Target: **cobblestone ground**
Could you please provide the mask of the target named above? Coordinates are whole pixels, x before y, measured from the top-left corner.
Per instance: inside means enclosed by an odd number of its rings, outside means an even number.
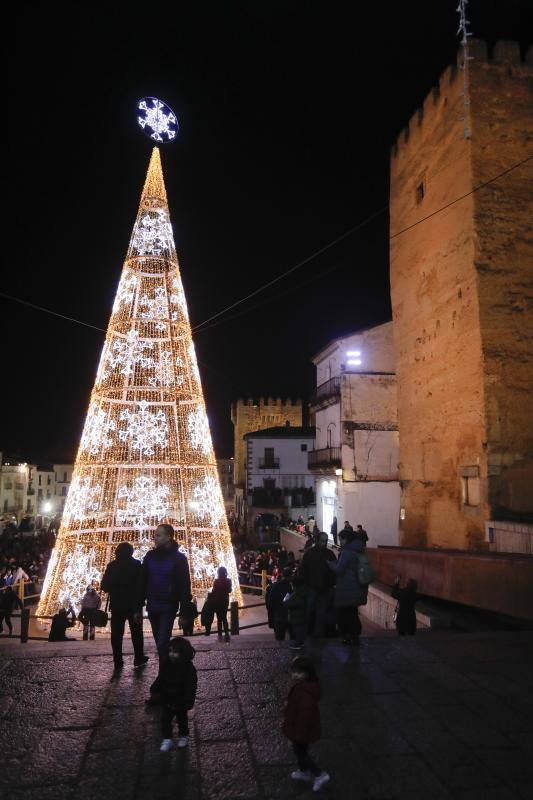
[[[293,766],[291,751],[280,733],[280,714],[289,679],[286,671],[291,652],[267,638],[242,637],[225,646],[195,638],[200,693],[192,717],[191,743],[187,751],[160,754],[159,710],[146,710],[144,703],[155,668],[154,653],[147,670],[138,673],[127,667],[119,680],[112,680],[112,663],[106,642],[26,645],[13,642],[0,647],[1,730],[0,794],[8,800],[103,800],[180,798],[184,800],[258,800],[314,796],[305,785],[292,785],[288,776]],[[319,761],[331,772],[332,781],[320,794],[336,800],[438,798],[501,800],[533,797],[533,633],[462,634],[424,633],[408,641],[390,635],[365,637],[359,650],[348,650],[334,641],[311,648],[325,688],[322,706],[323,738],[314,750]]]

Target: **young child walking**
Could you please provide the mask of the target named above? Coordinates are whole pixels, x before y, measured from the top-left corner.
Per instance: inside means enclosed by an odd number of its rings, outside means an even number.
[[[319,701],[321,692],[318,678],[313,662],[305,656],[297,656],[292,660],[290,668],[291,674],[294,684],[290,689],[286,705],[282,732],[292,743],[298,766],[297,770],[291,773],[291,778],[296,781],[312,782],[313,791],[317,791],[330,780],[329,774],[320,768],[308,753],[309,746],[320,739],[320,720]]]
[[[195,654],[195,650],[187,639],[177,636],[170,641],[168,655],[161,668],[160,676],[161,680],[161,692],[163,705],[162,714],[162,734],[163,738],[160,749],[163,753],[169,751],[172,746],[172,722],[175,717],[178,724],[178,731],[177,748],[185,748],[189,742],[188,712],[194,705],[196,697],[197,685],[197,673],[192,661]]]
[[[214,612],[217,617],[218,640],[222,640],[222,630],[224,630],[224,637],[226,642],[230,642],[227,614],[229,606],[229,599],[232,589],[232,584],[227,575],[227,571],[225,567],[219,567],[217,574],[217,578],[215,579],[211,593],[211,601]]]

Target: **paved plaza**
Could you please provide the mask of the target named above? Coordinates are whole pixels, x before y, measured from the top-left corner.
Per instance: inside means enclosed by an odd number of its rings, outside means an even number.
[[[194,639],[199,680],[198,700],[192,715],[192,739],[188,750],[160,754],[159,709],[147,709],[144,704],[157,662],[149,639],[150,665],[141,673],[127,666],[119,680],[112,680],[112,661],[107,641],[52,644],[2,641],[0,647],[0,677],[2,726],[0,792],[8,800],[112,800],[181,798],[185,800],[261,800],[315,796],[306,786],[290,784],[289,774],[294,765],[290,748],[280,733],[280,714],[289,683],[287,668],[292,653],[266,636],[243,636],[226,645],[200,637]],[[323,738],[314,750],[320,763],[331,772],[332,782],[320,792],[324,798],[390,800],[409,798],[457,798],[463,800],[502,800],[533,797],[533,632],[456,634],[422,633],[414,639],[400,639],[391,634],[364,636],[359,650],[347,649],[334,640],[308,648],[318,666],[324,689],[322,707]]]

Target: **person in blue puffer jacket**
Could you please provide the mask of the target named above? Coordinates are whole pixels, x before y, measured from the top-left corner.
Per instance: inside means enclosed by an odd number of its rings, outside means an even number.
[[[160,524],[154,534],[155,548],[147,553],[142,564],[140,584],[140,607],[146,603],[148,615],[159,656],[159,673],[168,653],[168,648],[172,633],[173,626],[180,604],[188,604],[192,599],[190,574],[187,558],[180,550],[174,539],[174,528],[169,524]],[[151,696],[149,702],[158,702],[160,673],[150,688]]]
[[[359,582],[358,571],[359,565],[358,554],[363,552],[363,545],[353,532],[343,528],[339,535],[341,549],[339,558],[337,562],[327,561],[328,567],[334,572],[336,579],[334,593],[334,605],[337,612],[337,622],[343,643],[349,645],[358,645],[362,628],[358,612],[358,607],[367,603],[368,585],[363,585]]]

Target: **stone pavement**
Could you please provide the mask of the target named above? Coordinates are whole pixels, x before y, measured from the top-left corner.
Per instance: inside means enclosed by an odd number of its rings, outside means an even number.
[[[306,786],[292,785],[288,775],[294,766],[290,749],[280,733],[280,713],[289,683],[287,671],[291,651],[265,637],[243,637],[225,645],[198,637],[194,639],[200,692],[192,716],[192,736],[189,751],[160,754],[159,709],[147,710],[143,704],[155,669],[154,653],[144,673],[126,668],[119,680],[112,680],[112,663],[106,642],[20,645],[17,641],[3,642],[0,648],[1,731],[0,794],[10,800],[163,800],[170,797],[191,800],[271,800],[314,797]],[[332,781],[320,794],[332,800],[402,800],[406,798],[456,798],[460,800],[502,800],[533,797],[533,632],[462,634],[428,632],[406,640],[393,635],[365,636],[359,650],[350,650],[331,640],[309,648],[318,666],[324,689],[322,708],[323,738],[314,750],[320,762],[331,772]]]

